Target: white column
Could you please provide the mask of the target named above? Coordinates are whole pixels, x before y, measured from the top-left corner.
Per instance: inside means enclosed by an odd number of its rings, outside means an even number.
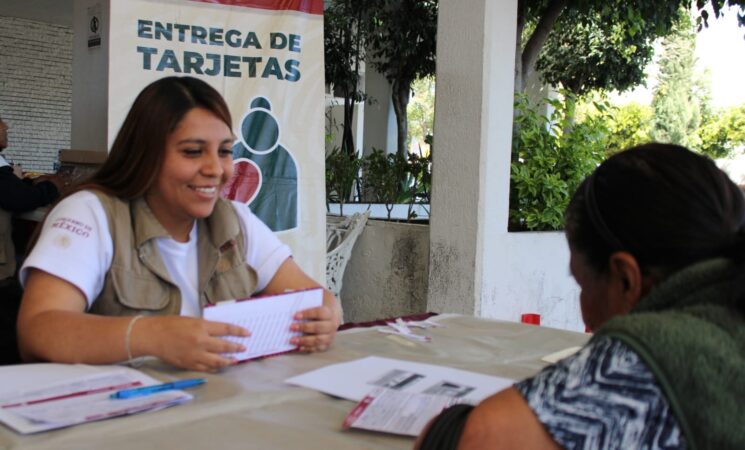
[[[369,154],[373,148],[382,150],[388,153],[397,151],[397,130],[391,97],[391,86],[387,79],[369,64],[365,76],[365,91],[374,101],[370,104],[366,105],[365,110],[364,126],[366,131],[364,138],[364,154]]]
[[[430,261],[428,310],[481,315],[482,300],[491,296],[496,283],[495,276],[508,258],[500,249],[500,241],[506,236],[509,204],[509,187],[517,0],[441,0],[439,7],[437,85],[434,147],[432,213],[430,223]]]
[[[73,83],[71,149],[108,151],[109,145],[108,139],[109,61],[109,50],[110,2],[106,0],[75,0],[73,10]],[[101,43],[97,46],[88,47],[91,24],[89,8],[98,8],[97,23],[100,28]]]

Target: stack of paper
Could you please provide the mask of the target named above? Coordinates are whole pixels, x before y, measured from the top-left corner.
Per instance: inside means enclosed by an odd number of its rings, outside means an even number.
[[[448,406],[458,403],[476,404],[487,397],[511,385],[513,380],[436,365],[371,356],[348,362],[331,365],[287,379],[287,383],[310,388],[332,395],[360,402],[345,420],[344,426],[414,436],[418,435],[429,420]]]
[[[110,395],[119,390],[142,386],[158,384],[159,381],[133,369],[113,366],[93,369],[87,366],[70,366],[59,371],[59,378],[52,382],[49,376],[64,365],[52,364],[35,364],[26,366],[14,366],[3,368],[1,373],[9,375],[0,392],[0,421],[19,432],[25,434],[43,431],[130,414],[160,409],[186,402],[193,398],[190,394],[179,390],[172,390],[129,399],[111,399]],[[34,379],[46,380],[46,383],[32,384],[28,382]]]

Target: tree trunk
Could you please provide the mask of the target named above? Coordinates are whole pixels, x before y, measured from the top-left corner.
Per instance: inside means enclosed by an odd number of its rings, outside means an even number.
[[[407,148],[408,126],[407,119],[407,107],[410,97],[411,81],[405,81],[395,80],[392,85],[392,99],[397,125],[397,153],[405,156],[408,153]]]
[[[525,89],[527,81],[534,71],[535,65],[541,50],[560,15],[570,1],[568,0],[550,0],[541,14],[540,19],[534,31],[528,39],[522,52],[520,63],[521,68],[520,73],[521,79],[519,83],[521,91]]]
[[[354,138],[352,130],[352,126],[354,117],[354,109],[355,105],[353,100],[348,92],[345,92],[344,105],[344,117],[342,141],[342,149],[349,155],[356,155],[356,149],[354,143]]]

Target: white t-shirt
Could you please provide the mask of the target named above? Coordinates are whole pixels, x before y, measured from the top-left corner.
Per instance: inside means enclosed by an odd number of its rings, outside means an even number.
[[[73,284],[82,291],[86,298],[89,309],[103,288],[105,276],[111,266],[113,255],[113,245],[104,209],[96,195],[87,191],[81,191],[64,199],[50,212],[43,225],[38,241],[26,259],[19,273],[21,283],[25,284],[29,268],[40,269]],[[246,261],[257,273],[257,292],[263,290],[275,275],[279,267],[291,254],[290,249],[279,240],[244,204],[233,202],[246,239]],[[201,317],[201,310],[198,300],[198,261],[195,224],[186,243],[181,243],[169,238],[156,238],[156,243],[172,280],[180,288],[182,299],[181,315]]]
[[[5,167],[10,165],[5,158],[1,155],[0,156],[0,168]]]

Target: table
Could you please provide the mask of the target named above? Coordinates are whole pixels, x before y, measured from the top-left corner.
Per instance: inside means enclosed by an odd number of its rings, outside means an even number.
[[[335,398],[307,389],[283,384],[286,378],[331,364],[373,355],[437,364],[493,375],[519,379],[532,375],[547,364],[540,360],[545,355],[570,347],[583,345],[590,336],[586,334],[518,323],[487,320],[457,315],[441,315],[432,319],[447,326],[426,331],[434,338],[431,343],[414,342],[397,336],[380,333],[374,328],[354,329],[341,332],[331,350],[316,355],[288,354],[241,364],[217,374],[207,374],[208,385],[188,391],[196,396],[192,402],[166,410],[113,419],[24,437],[0,425],[0,449],[183,449],[331,449],[335,450],[382,449],[411,449],[414,439],[357,430],[342,430],[341,423],[353,406],[353,402]],[[205,375],[171,368],[153,361],[140,369],[163,381]]]

